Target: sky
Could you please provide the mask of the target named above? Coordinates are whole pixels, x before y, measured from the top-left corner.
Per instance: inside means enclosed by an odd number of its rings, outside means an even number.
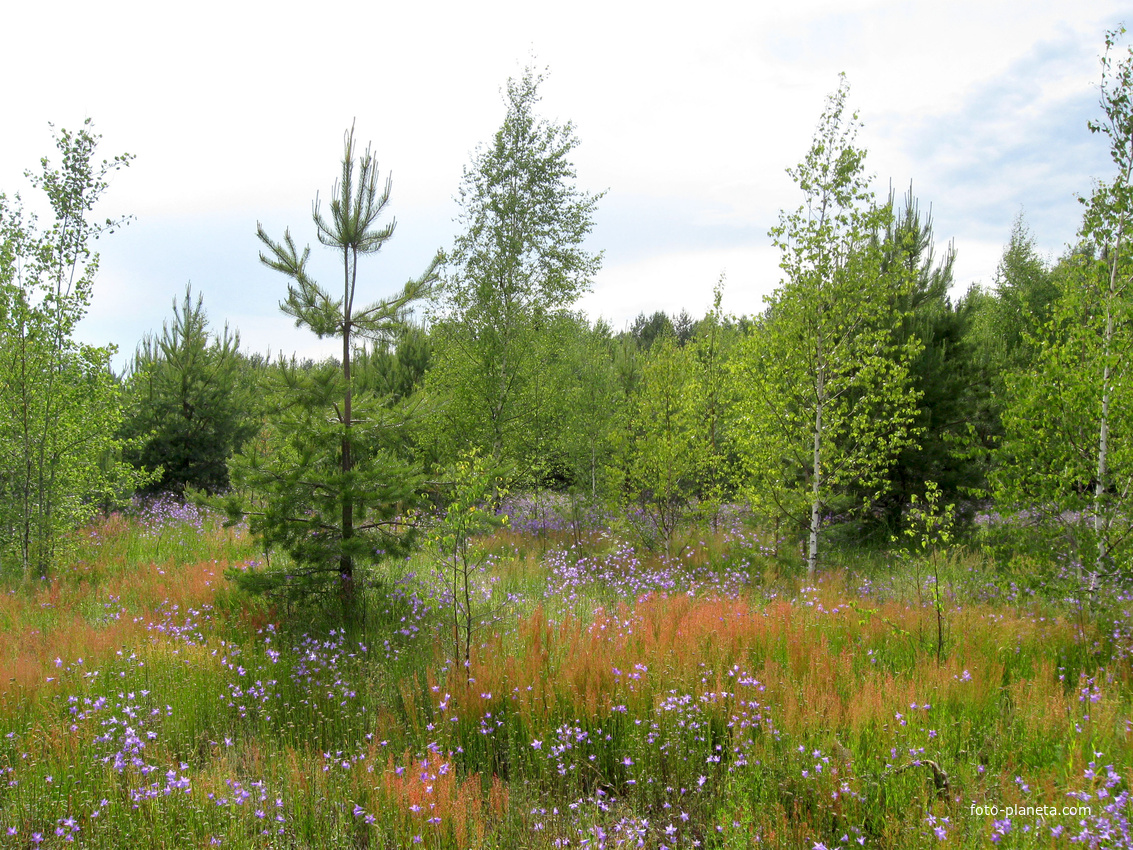
[[[361,269],[360,300],[385,298],[424,270],[436,250],[452,244],[461,174],[503,121],[505,82],[529,65],[548,69],[538,113],[553,122],[572,122],[581,144],[573,151],[579,189],[603,194],[587,248],[603,252],[603,266],[577,307],[619,329],[655,310],[703,315],[723,274],[725,311],[752,315],[780,282],[779,256],[767,233],[803,197],[785,171],[805,155],[827,98],[844,72],[863,125],[858,138],[879,196],[912,188],[923,210],[931,210],[938,251],[954,244],[957,297],[973,283],[990,284],[1015,220],[1021,211],[1042,255],[1055,259],[1076,236],[1082,195],[1113,171],[1104,138],[1089,134],[1086,121],[1097,117],[1104,32],[1122,23],[1125,4],[1110,1],[949,2],[802,0],[784,4],[703,1],[694,5],[587,0],[564,4],[517,2],[260,2],[204,0],[190,4],[60,0],[49,4],[8,4],[0,71],[8,82],[0,144],[0,191],[35,202],[22,172],[53,152],[49,123],[74,128],[90,117],[103,138],[98,155],[135,154],[131,167],[114,175],[98,216],[133,215],[130,225],[98,242],[101,264],[90,309],[77,334],[86,342],[118,345],[121,368],[145,333],[159,332],[188,285],[201,295],[215,330],[230,324],[247,350],[317,357],[335,351],[278,311],[287,279],[261,265],[255,226],[311,244],[318,279],[337,282],[334,254],[317,244],[310,216],[314,195],[327,198],[340,167],[344,133],[353,123],[357,139],[370,142],[383,174],[391,174],[395,237]]]

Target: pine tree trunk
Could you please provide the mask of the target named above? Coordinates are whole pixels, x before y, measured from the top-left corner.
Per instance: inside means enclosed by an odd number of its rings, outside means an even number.
[[[339,574],[344,605],[349,613],[355,601],[354,572],[353,558],[349,551],[350,542],[353,537],[353,493],[347,479],[352,469],[351,442],[352,412],[351,363],[351,313],[354,284],[352,272],[356,269],[356,255],[353,263],[345,262],[346,269],[343,335],[343,374],[345,385],[343,411],[343,431],[341,468],[344,476],[342,496],[342,519],[341,540],[342,550],[340,555]],[[350,249],[345,249],[348,259]]]

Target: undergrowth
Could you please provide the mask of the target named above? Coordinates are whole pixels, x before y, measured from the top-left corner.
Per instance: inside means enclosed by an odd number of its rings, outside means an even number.
[[[0,682],[0,841],[4,846],[167,847],[837,847],[1132,846],[1128,825],[1131,737],[1130,601],[1118,592],[1083,601],[1067,586],[1022,580],[1019,558],[1000,568],[977,549],[954,548],[931,574],[920,563],[876,550],[844,552],[813,586],[781,566],[781,547],[733,518],[725,529],[689,529],[668,558],[639,550],[610,532],[502,530],[478,541],[481,566],[472,578],[478,612],[470,664],[460,662],[439,559],[429,551],[377,568],[361,621],[342,628],[330,610],[245,596],[223,578],[225,571],[261,569],[261,555],[240,530],[224,530],[212,516],[170,508],[111,517],[83,532],[76,561],[48,582],[8,587],[0,598]]]

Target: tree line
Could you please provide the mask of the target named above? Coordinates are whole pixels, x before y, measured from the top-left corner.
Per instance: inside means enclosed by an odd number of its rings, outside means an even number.
[[[1133,482],[1129,215],[1133,157],[1133,51],[1120,52],[1118,31],[1106,37],[1098,119],[1088,127],[1109,144],[1115,172],[1085,196],[1077,242],[1054,262],[1042,258],[1020,214],[992,282],[953,294],[953,249],[937,247],[932,220],[913,192],[875,197],[845,78],[827,100],[809,150],[789,172],[801,197],[770,232],[781,258],[782,281],[758,315],[735,318],[726,311],[728,282],[721,278],[706,316],[643,314],[621,332],[585,317],[576,306],[603,260],[585,247],[601,196],[580,190],[571,154],[580,143],[573,126],[538,115],[541,74],[532,68],[506,85],[506,116],[493,138],[475,152],[458,188],[461,234],[392,297],[370,302],[373,255],[396,231],[383,212],[392,189],[349,130],[328,209],[314,206],[314,236],[342,259],[339,282],[317,283],[289,229],[280,239],[259,229],[262,261],[287,279],[281,310],[317,335],[339,340],[342,355],[319,363],[265,358],[241,352],[236,332],[212,329],[202,301],[187,289],[161,332],[142,340],[124,376],[111,375],[108,350],[76,345],[72,329],[88,303],[97,260],[89,241],[117,224],[88,223],[109,171],[129,165],[126,155],[93,167],[94,132],[58,134],[62,165],[54,171],[46,159],[32,184],[48,192],[56,219],[45,229],[0,195],[0,430],[0,541],[6,571],[46,575],[68,531],[123,492],[207,494],[289,560],[285,570],[258,578],[303,593],[329,588],[350,595],[360,568],[410,550],[428,515],[454,501],[469,469],[511,491],[556,492],[579,514],[599,508],[637,517],[635,531],[651,545],[667,549],[689,519],[717,522],[725,504],[746,504],[813,576],[832,539],[889,541],[925,500],[955,506],[961,518],[989,510],[1039,525],[1071,556],[1084,583],[1126,578]]]

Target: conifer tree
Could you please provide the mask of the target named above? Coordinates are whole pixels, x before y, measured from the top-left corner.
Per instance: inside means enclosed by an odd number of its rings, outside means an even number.
[[[187,487],[217,494],[228,488],[228,459],[256,429],[249,371],[242,367],[238,335],[227,327],[210,338],[208,318],[201,295],[194,301],[189,285],[180,304],[173,302],[173,321],[164,323],[161,336],[147,335],[135,354],[126,384],[128,408],[122,434],[132,440],[124,455],[136,468],[162,471],[146,488],[150,492],[183,493]]]
[[[327,216],[316,196],[312,216],[320,243],[340,253],[343,276],[340,296],[317,283],[308,272],[309,247],[300,253],[288,229],[277,243],[259,226],[257,235],[265,247],[260,261],[291,279],[280,310],[319,336],[341,339],[342,360],[308,370],[284,363],[277,370],[276,414],[264,440],[254,441],[238,459],[233,471],[236,485],[260,496],[260,508],[251,512],[239,498],[229,501],[230,514],[237,518],[248,512],[250,528],[269,545],[280,544],[298,564],[283,577],[303,592],[325,588],[324,577],[333,575],[348,609],[355,597],[355,565],[404,551],[413,530],[404,518],[423,476],[400,436],[410,411],[386,399],[356,392],[351,370],[354,347],[366,341],[385,343],[403,333],[413,304],[428,295],[436,277],[439,254],[419,279],[409,281],[395,296],[360,305],[359,261],[378,252],[395,231],[395,219],[379,223],[390,197],[391,181],[379,182],[377,165],[369,148],[356,155],[353,128],[346,133],[341,175],[333,190]]]

